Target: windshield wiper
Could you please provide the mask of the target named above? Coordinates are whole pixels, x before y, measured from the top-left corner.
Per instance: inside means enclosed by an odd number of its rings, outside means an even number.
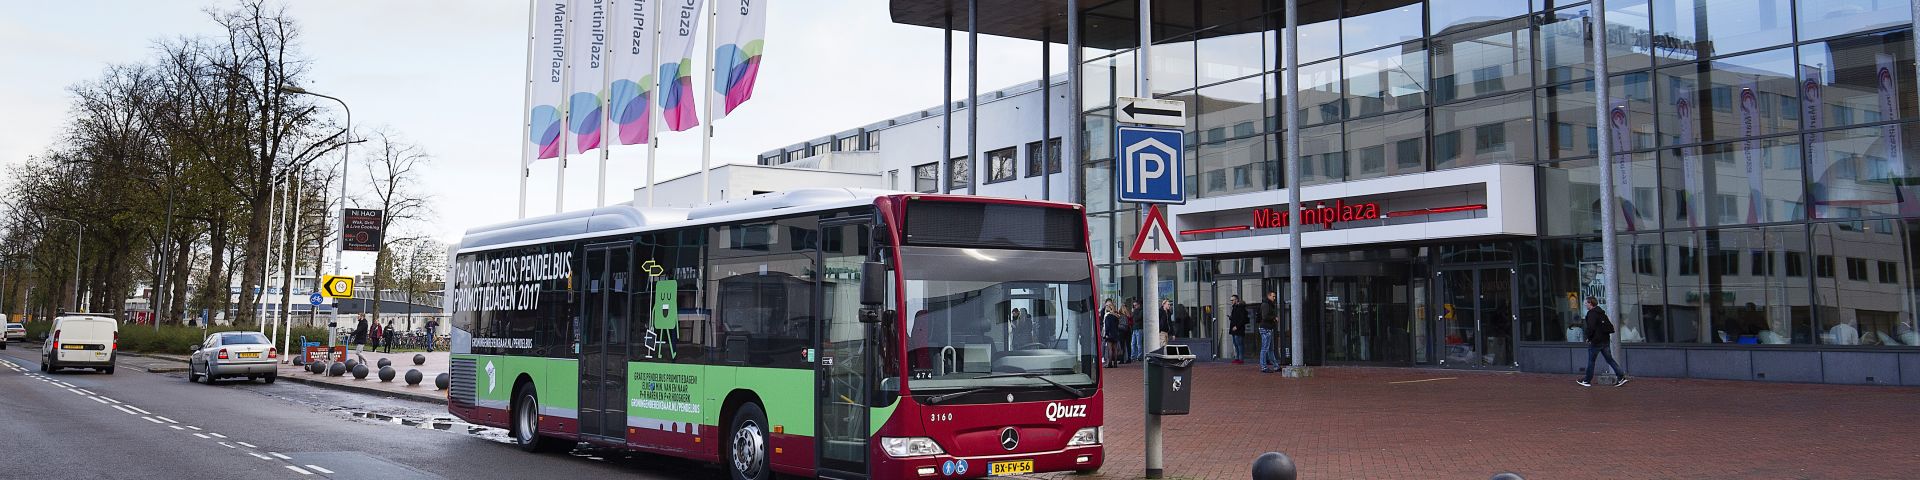
[[[993,388],[987,387],[981,387],[943,394],[930,397],[925,402],[930,405],[938,404],[948,400],[962,396],[991,390]]]
[[[993,374],[975,378],[979,379],[1000,378],[1030,378],[1039,379],[1049,384],[1068,392],[1076,398],[1084,398],[1090,395],[1077,388],[1067,385],[1046,377],[1045,374],[1026,372],[1021,373],[1011,373]]]

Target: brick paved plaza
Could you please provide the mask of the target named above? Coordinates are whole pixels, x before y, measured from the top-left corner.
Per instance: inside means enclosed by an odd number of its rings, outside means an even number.
[[[1166,418],[1166,478],[1247,479],[1252,459],[1266,450],[1291,454],[1305,479],[1484,479],[1506,470],[1530,479],[1817,478],[1920,478],[1920,389],[1639,378],[1622,387],[1580,387],[1565,375],[1357,367],[1317,368],[1315,378],[1293,380],[1259,372],[1256,366],[1209,364],[1196,367],[1194,415]],[[1138,478],[1143,473],[1141,368],[1136,364],[1107,371],[1107,465],[1094,478]]]

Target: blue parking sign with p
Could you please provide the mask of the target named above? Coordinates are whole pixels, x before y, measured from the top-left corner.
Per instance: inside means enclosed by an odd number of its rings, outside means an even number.
[[[1118,161],[1118,200],[1123,202],[1142,203],[1185,204],[1183,149],[1184,138],[1182,129],[1118,126],[1116,146]]]

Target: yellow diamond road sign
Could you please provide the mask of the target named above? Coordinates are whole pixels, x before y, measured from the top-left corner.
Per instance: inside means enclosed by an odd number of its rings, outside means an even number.
[[[329,298],[352,298],[354,288],[353,284],[355,280],[350,276],[335,276],[330,275],[322,277],[321,290],[324,295]]]

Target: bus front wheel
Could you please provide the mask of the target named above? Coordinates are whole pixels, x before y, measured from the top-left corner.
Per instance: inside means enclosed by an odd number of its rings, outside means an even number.
[[[562,444],[557,440],[540,435],[537,430],[540,409],[536,389],[529,383],[521,392],[516,400],[512,414],[512,434],[515,444],[525,451],[538,453],[558,451]]]
[[[760,406],[754,403],[744,403],[733,415],[730,441],[727,447],[727,457],[732,479],[737,480],[766,480],[772,477],[769,459],[768,433],[766,416]]]

